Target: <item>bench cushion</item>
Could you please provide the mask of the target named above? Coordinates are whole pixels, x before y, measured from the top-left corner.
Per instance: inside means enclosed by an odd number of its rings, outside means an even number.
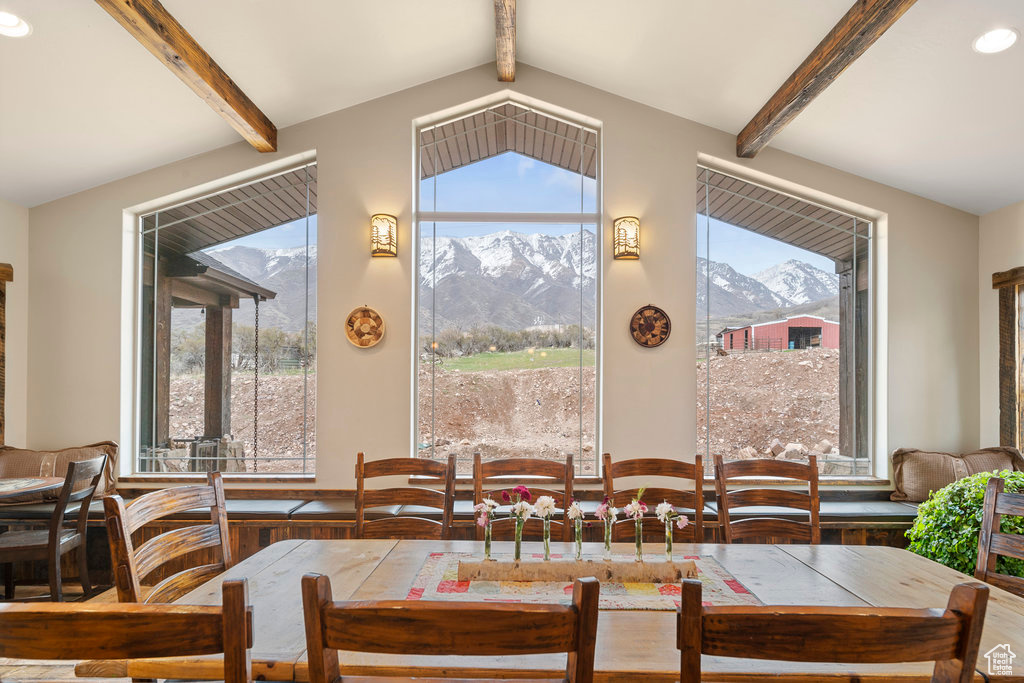
[[[917,505],[891,501],[820,501],[819,518],[822,523],[865,522],[913,522],[917,514]],[[730,510],[730,518],[735,520],[763,516],[799,520],[807,520],[808,512],[788,508],[769,506],[747,506]],[[718,503],[709,503],[708,507],[714,510],[717,516]]]
[[[8,478],[17,477],[65,477],[70,462],[93,459],[104,455],[108,456],[103,475],[97,487],[95,495],[99,496],[113,490],[116,479],[118,452],[118,445],[112,442],[103,442],[80,447],[75,447],[52,451],[40,451],[0,446],[0,477]],[[42,502],[48,499],[56,499],[60,489],[42,494],[37,493],[6,499],[4,505],[11,504]],[[82,482],[76,486],[76,490],[87,487],[89,482]]]
[[[229,522],[234,519],[265,520],[287,520],[292,512],[302,506],[304,501],[289,499],[226,499],[226,512]],[[209,520],[210,515],[209,508],[200,508],[162,518],[169,520],[198,521]]]
[[[330,499],[321,499],[305,502],[291,513],[290,518],[294,520],[336,520],[350,521],[355,520],[355,501],[351,498],[332,498]],[[397,515],[402,505],[392,505],[366,509],[365,514],[365,519],[378,519]]]
[[[25,503],[16,505],[0,506],[0,523],[7,522],[32,521],[32,522],[47,521],[52,519],[55,503]],[[95,498],[91,503],[88,518],[92,520],[104,520],[103,501]],[[67,517],[73,516],[79,510],[79,503],[70,503],[67,508]]]

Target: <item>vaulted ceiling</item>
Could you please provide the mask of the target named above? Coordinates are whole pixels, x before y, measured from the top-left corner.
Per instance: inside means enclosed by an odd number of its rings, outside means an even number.
[[[978,214],[1024,199],[1024,137],[1016,134],[1024,104],[1024,44],[998,55],[979,55],[970,48],[974,37],[997,24],[1024,28],[1024,4],[1018,0],[929,0],[915,5],[770,144],[775,147]],[[0,39],[0,197],[28,207],[236,141],[237,134],[93,2],[82,0],[5,0],[2,9],[23,15],[34,27],[27,39]],[[591,0],[518,0],[518,60],[734,134],[738,132],[846,11],[852,0],[734,0],[710,2]],[[369,2],[246,0],[162,0],[164,4],[279,128],[494,60],[493,3],[462,0],[376,0]]]

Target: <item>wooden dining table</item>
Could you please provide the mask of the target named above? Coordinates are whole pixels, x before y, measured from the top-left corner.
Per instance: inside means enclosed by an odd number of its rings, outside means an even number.
[[[473,541],[287,540],[270,545],[177,601],[184,604],[219,605],[223,579],[247,577],[254,614],[253,676],[266,679],[308,681],[305,640],[299,581],[307,571],[329,575],[336,600],[405,599],[412,583],[430,552],[481,552],[481,544]],[[711,556],[766,605],[831,605],[905,607],[944,607],[953,585],[974,579],[904,550],[882,546],[711,544],[676,544],[678,555]],[[678,681],[680,656],[676,646],[676,613],[671,611],[601,610],[599,620],[596,653],[596,681]],[[564,676],[565,654],[504,657],[403,656],[340,652],[341,675],[545,677]],[[929,680],[932,663],[868,664],[797,663],[704,656],[704,675],[735,681],[772,681],[865,680]],[[88,661],[76,665],[78,676],[103,677],[222,679],[219,656],[206,657]],[[992,586],[980,652],[1005,644],[1024,655],[1024,599]],[[600,557],[600,544],[585,544],[585,555]],[[572,553],[571,544],[552,543],[553,552]],[[633,544],[616,544],[615,552],[630,554]],[[524,552],[539,552],[541,545],[526,543]],[[495,552],[507,552],[511,544],[495,543]],[[1014,672],[1024,678],[1024,660]],[[985,659],[979,656],[978,669],[985,672]],[[897,656],[900,643],[891,644]]]
[[[29,494],[39,494],[60,488],[66,480],[62,477],[20,477],[16,478],[0,478],[0,502]]]

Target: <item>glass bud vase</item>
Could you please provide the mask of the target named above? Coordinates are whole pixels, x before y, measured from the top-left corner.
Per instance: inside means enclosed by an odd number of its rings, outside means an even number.
[[[612,528],[613,520],[609,519],[604,519],[604,538],[603,559],[609,561],[612,559],[611,546]]]
[[[575,559],[577,562],[582,561],[582,528],[583,526],[582,519],[574,519],[575,545]]]
[[[516,517],[515,524],[514,549],[514,559],[517,563],[521,558],[522,532],[523,534],[524,519],[521,517]]]
[[[550,517],[543,517],[543,554],[544,552],[543,561],[550,561]]]
[[[486,521],[484,535],[484,560],[487,561],[491,560],[492,523],[489,517]]]
[[[665,521],[665,553],[667,562],[671,563],[673,559],[673,525],[671,520]]]
[[[638,515],[635,519],[635,562],[643,562],[642,539],[642,517]]]

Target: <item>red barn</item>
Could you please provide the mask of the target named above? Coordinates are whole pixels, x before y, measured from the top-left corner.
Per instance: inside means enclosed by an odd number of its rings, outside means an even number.
[[[800,349],[815,347],[838,349],[840,340],[840,323],[815,316],[803,315],[732,329],[725,329],[720,333],[722,348],[726,350],[741,349],[773,350]]]

